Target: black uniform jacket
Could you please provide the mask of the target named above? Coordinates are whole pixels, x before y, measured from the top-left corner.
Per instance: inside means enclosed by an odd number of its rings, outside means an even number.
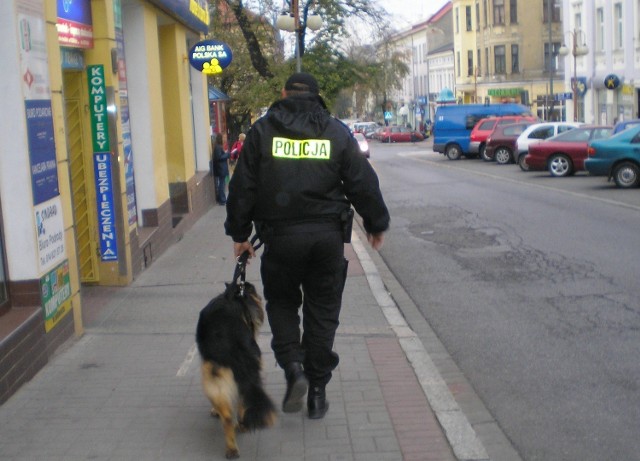
[[[235,242],[244,242],[252,233],[252,222],[278,227],[309,222],[315,222],[339,218],[352,204],[361,216],[366,232],[377,233],[388,229],[390,218],[379,187],[378,177],[368,161],[360,152],[357,143],[346,126],[331,116],[321,96],[306,94],[286,97],[274,103],[263,117],[256,121],[247,134],[237,166],[230,182],[225,229]]]

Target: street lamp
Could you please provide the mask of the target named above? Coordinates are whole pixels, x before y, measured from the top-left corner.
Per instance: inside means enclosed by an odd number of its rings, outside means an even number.
[[[296,68],[297,72],[301,72],[301,40],[303,30],[308,27],[310,29],[314,31],[319,30],[322,26],[322,20],[319,15],[312,11],[308,16],[304,14],[303,22],[301,22],[299,14],[299,0],[292,0],[291,3],[289,12],[285,11],[282,12],[277,19],[275,24],[278,29],[290,32],[295,32],[296,40],[295,48],[296,58]]]
[[[590,52],[584,41],[584,33],[580,30],[575,29],[566,33],[570,35],[572,41],[570,50],[564,43],[558,51],[560,55],[565,56],[571,53],[573,57],[573,76],[571,80],[571,85],[573,102],[574,120],[576,123],[578,120],[577,105],[578,91],[577,68],[577,57],[586,55]],[[578,45],[579,38],[582,38],[582,44]]]

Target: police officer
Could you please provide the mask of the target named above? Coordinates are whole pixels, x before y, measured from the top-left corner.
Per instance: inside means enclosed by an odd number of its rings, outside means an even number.
[[[360,154],[357,143],[346,126],[331,116],[319,92],[317,80],[308,73],[295,73],[286,82],[281,99],[272,105],[265,116],[259,119],[248,132],[229,189],[225,230],[233,238],[236,257],[247,251],[254,257],[254,249],[248,241],[254,224],[264,246],[261,262],[261,272],[267,314],[273,337],[271,344],[277,363],[284,369],[287,387],[283,403],[283,412],[301,411],[306,393],[308,414],[311,419],[323,418],[329,407],[324,390],[340,360],[333,349],[348,264],[344,257],[344,244],[351,236],[351,204],[361,216],[368,240],[374,249],[381,249],[390,218],[380,190],[377,176],[367,159]],[[302,304],[303,327],[301,336],[299,309]]]

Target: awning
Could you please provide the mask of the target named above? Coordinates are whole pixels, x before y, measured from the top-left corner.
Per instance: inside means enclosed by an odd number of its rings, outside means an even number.
[[[226,101],[230,100],[230,97],[223,92],[218,89],[214,87],[209,87],[208,92],[208,99],[211,101]]]

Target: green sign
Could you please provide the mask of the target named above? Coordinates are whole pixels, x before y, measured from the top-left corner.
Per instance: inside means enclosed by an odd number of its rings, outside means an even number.
[[[89,91],[89,105],[90,109],[93,143],[93,152],[110,152],[108,121],[107,101],[104,65],[93,65],[87,67]]]
[[[522,91],[525,91],[521,88],[501,88],[497,89],[488,89],[488,96],[501,97],[510,97],[519,96]]]
[[[40,279],[40,285],[42,304],[45,321],[45,331],[48,332],[71,310],[71,290],[68,259],[63,262]]]

